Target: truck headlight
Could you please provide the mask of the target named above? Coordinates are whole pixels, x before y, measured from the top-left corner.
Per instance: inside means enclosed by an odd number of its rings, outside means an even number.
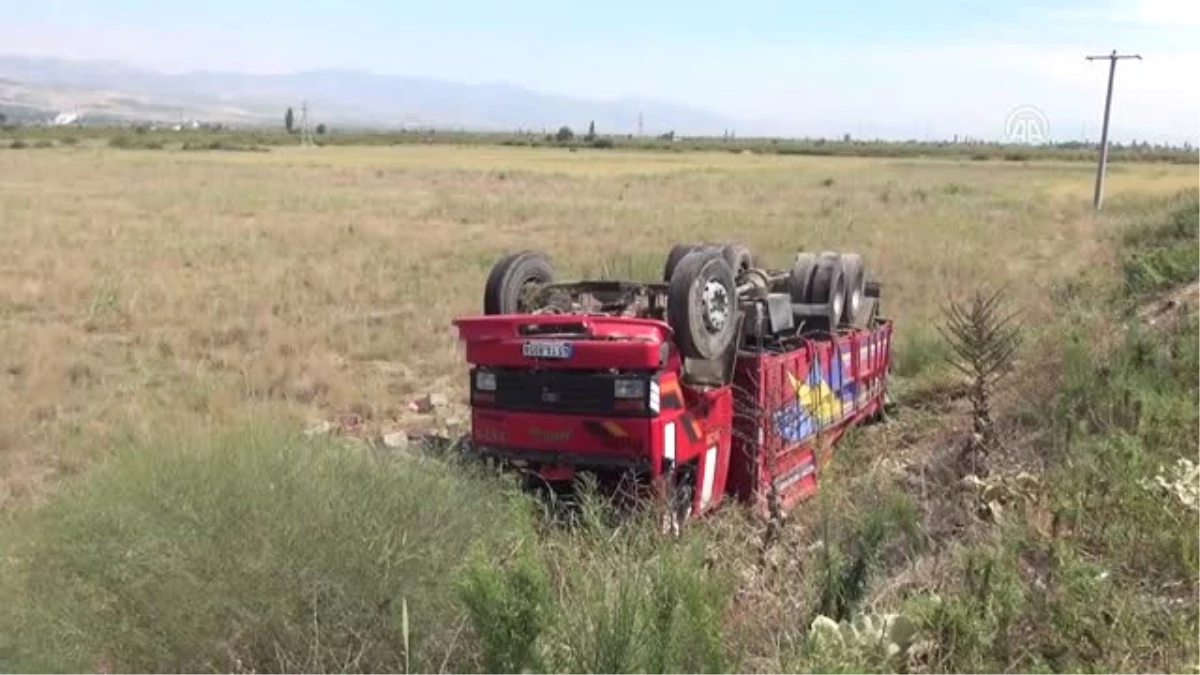
[[[496,377],[494,372],[482,371],[475,372],[475,385],[477,390],[484,391],[496,391]]]
[[[645,381],[638,379],[616,379],[614,382],[614,397],[621,399],[640,399],[645,398],[646,392]]]

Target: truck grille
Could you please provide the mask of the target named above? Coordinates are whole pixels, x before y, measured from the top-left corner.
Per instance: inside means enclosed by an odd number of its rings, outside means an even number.
[[[649,407],[649,394],[654,377],[649,374],[636,374],[584,373],[569,371],[541,370],[508,370],[499,369],[489,371],[495,374],[495,391],[482,391],[477,388],[475,374],[472,373],[471,397],[473,406],[513,411],[646,417],[656,414]],[[642,381],[645,394],[641,399],[618,399],[614,394],[617,379]]]

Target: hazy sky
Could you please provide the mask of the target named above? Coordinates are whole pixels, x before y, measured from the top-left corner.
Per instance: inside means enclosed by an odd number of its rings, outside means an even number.
[[[702,106],[746,121],[760,120],[778,133],[946,137],[958,134],[1002,138],[1008,113],[1019,106],[1036,106],[1055,140],[1098,138],[1108,62],[1087,62],[1083,56],[1117,50],[1141,53],[1144,61],[1122,61],[1117,68],[1112,127],[1114,139],[1196,141],[1200,131],[1200,0],[993,0],[823,1],[751,0],[723,3],[705,1],[457,0],[416,2],[369,0],[263,2],[254,0],[155,1],[143,0],[3,0],[0,51],[16,54],[116,60],[163,71],[220,70],[267,73],[323,68],[357,68],[380,73],[437,77],[472,83],[505,82],[543,91],[593,98],[646,97]]]

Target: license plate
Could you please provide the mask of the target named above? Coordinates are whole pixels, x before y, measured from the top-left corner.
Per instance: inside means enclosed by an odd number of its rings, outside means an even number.
[[[562,342],[542,341],[528,341],[523,344],[522,353],[524,357],[536,359],[570,359],[573,354],[573,345],[569,342]]]

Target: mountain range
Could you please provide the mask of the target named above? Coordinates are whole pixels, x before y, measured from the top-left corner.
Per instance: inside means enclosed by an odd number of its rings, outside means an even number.
[[[719,135],[728,129],[744,129],[747,124],[704,109],[647,99],[592,100],[538,92],[508,84],[468,84],[428,78],[377,74],[353,70],[318,70],[272,75],[201,71],[170,75],[111,61],[85,61],[0,55],[0,111],[13,119],[49,120],[62,113],[77,113],[90,120],[111,121],[183,122],[192,120],[251,126],[282,124],[285,109],[292,106],[299,116],[301,103],[307,102],[311,124],[325,123],[331,126],[373,128],[429,127],[480,130],[554,130],[565,124],[581,131],[593,120],[599,133],[636,133],[641,117],[644,134],[666,133]]]

